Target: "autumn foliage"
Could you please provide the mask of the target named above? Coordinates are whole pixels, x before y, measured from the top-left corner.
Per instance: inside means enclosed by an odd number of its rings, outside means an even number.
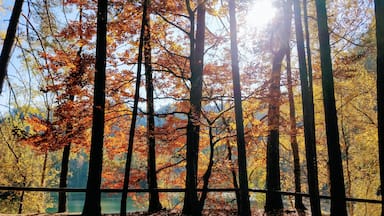
[[[32,0],[25,4],[20,18],[12,58],[0,102],[9,109],[1,111],[0,170],[0,186],[39,187],[58,187],[64,148],[70,146],[69,163],[80,163],[80,168],[69,165],[68,184],[79,169],[87,169],[91,146],[95,110],[103,111],[104,124],[102,137],[97,140],[103,143],[101,188],[122,189],[126,173],[125,166],[131,121],[135,119],[133,151],[129,173],[129,189],[148,189],[148,158],[155,154],[155,176],[158,189],[192,189],[186,192],[159,192],[159,203],[165,208],[192,214],[197,209],[184,209],[190,204],[201,207],[197,210],[223,208],[234,213],[241,204],[239,191],[243,188],[238,162],[246,162],[247,182],[251,211],[258,214],[265,207],[266,212],[296,209],[309,212],[311,202],[320,196],[339,195],[346,205],[340,212],[348,211],[349,215],[379,215],[381,205],[346,201],[343,197],[378,200],[377,190],[380,186],[377,130],[379,125],[376,80],[376,42],[374,33],[376,28],[372,1],[327,1],[327,20],[330,43],[330,70],[324,77],[317,24],[315,2],[309,0],[306,10],[309,19],[305,20],[299,10],[295,21],[292,13],[302,6],[303,1],[280,1],[274,1],[276,15],[264,27],[249,27],[249,19],[257,19],[250,15],[252,7],[261,7],[254,1],[231,1],[236,7],[237,25],[230,28],[228,1],[203,0],[137,1],[109,0],[107,10],[105,77],[105,107],[94,105],[95,94],[96,63],[101,59],[96,57],[98,1],[66,0]],[[48,194],[7,192],[0,191],[0,213],[35,211],[44,211],[54,205]],[[322,105],[330,90],[321,83],[328,77],[334,90],[335,134],[339,133],[338,140],[328,134],[325,113],[330,110]],[[335,164],[331,153],[339,151],[339,166],[345,177],[339,183],[345,185],[345,194],[331,191],[336,174],[329,169]],[[233,87],[233,51],[238,54],[240,97],[236,105]],[[281,195],[281,191],[309,193],[313,183],[318,183],[318,193],[310,198]],[[138,206],[147,206],[149,196],[145,193],[130,193],[127,197]],[[321,212],[328,213],[335,206],[334,202],[321,201]],[[239,122],[243,124],[244,149],[238,148]],[[297,30],[300,26],[293,24],[307,20],[308,34]],[[36,202],[40,198],[45,204],[35,208],[25,200],[26,196]],[[236,43],[238,50],[231,49],[231,32],[238,32]],[[235,107],[242,107],[242,118],[236,123]],[[148,117],[154,117],[154,131],[148,131]],[[153,88],[153,104],[148,97],[149,81]],[[134,112],[134,98],[136,93],[138,114]],[[207,192],[215,188],[228,189],[229,191]],[[152,147],[149,138],[155,142],[153,154],[148,154]],[[144,3],[149,16],[143,19]],[[294,173],[298,173],[299,183],[295,185]],[[307,116],[311,111],[314,115],[309,123]],[[304,43],[313,49],[304,51]],[[307,142],[310,135],[314,136],[312,142]],[[307,163],[311,156],[318,159]],[[328,153],[332,146],[337,150]],[[139,52],[140,38],[143,46]],[[295,206],[294,200],[303,204]],[[142,28],[146,20],[148,28]],[[135,92],[136,83],[140,92]],[[152,104],[155,112],[149,111]],[[192,195],[183,202],[187,194]],[[311,178],[311,172],[318,178]]]

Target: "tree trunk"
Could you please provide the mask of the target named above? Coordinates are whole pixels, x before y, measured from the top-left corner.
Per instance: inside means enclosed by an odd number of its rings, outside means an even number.
[[[310,39],[309,28],[308,17],[309,19],[308,15],[307,0],[303,0],[304,19],[305,35],[306,48],[307,60],[307,64],[308,72],[307,70],[308,78],[308,83],[310,94],[311,95],[313,95],[313,84],[312,65],[311,48]],[[313,96],[311,96],[312,100],[313,102]]]
[[[199,202],[199,210],[200,212],[203,210],[206,198],[207,198],[209,181],[214,163],[213,159],[214,157],[214,143],[213,138],[214,138],[212,126],[213,123],[212,122],[208,122],[209,126],[209,134],[210,146],[210,150],[209,163],[206,171],[203,176],[203,189]]]
[[[97,216],[101,215],[101,207],[100,203],[101,199],[101,190],[100,192],[102,170],[103,154],[104,123],[105,101],[106,64],[106,44],[107,22],[108,0],[98,0],[97,23],[96,53],[95,78],[94,97],[93,114],[90,157],[88,176],[86,195],[83,212],[81,214],[85,216],[90,215]]]
[[[45,183],[45,177],[47,168],[48,156],[48,152],[46,152],[48,151],[44,152],[44,159],[43,163],[42,174],[40,184],[41,187],[43,187]]]
[[[291,1],[286,1],[283,6],[283,15],[281,19],[283,20],[279,26],[274,42],[278,44],[278,50],[273,53],[272,70],[270,82],[269,93],[268,121],[269,133],[267,144],[267,187],[265,211],[268,215],[282,215],[283,205],[281,195],[277,192],[281,190],[280,183],[280,168],[279,161],[280,157],[279,150],[279,136],[280,114],[280,101],[281,95],[280,86],[282,62],[284,57],[289,50],[289,40],[291,32],[291,21],[292,13],[291,9],[292,3]]]
[[[378,122],[378,135],[379,155],[380,173],[381,191],[382,195],[384,192],[384,40],[383,42],[384,34],[384,2],[381,0],[375,0],[375,7],[376,29],[377,55],[377,90]],[[382,210],[381,215],[384,216],[384,194],[382,197]]]
[[[146,11],[145,16],[143,20],[144,30],[144,53],[145,69],[146,87],[147,103],[146,103],[148,115],[147,116],[147,134],[148,156],[147,160],[148,165],[147,174],[148,187],[150,191],[149,196],[149,203],[148,212],[151,213],[159,211],[162,209],[162,206],[159,199],[159,194],[157,190],[158,186],[157,184],[156,167],[156,148],[155,129],[154,106],[154,91],[152,74],[151,51],[151,45],[150,41],[151,37],[150,22],[150,15],[149,10],[150,4],[150,0],[144,0],[143,7],[143,12]]]
[[[235,190],[236,202],[238,210],[239,209],[241,208],[241,204],[240,199],[241,201],[241,197],[239,189],[239,184],[237,179],[237,175],[236,171],[234,167],[231,167],[231,171],[232,177],[233,186]],[[232,155],[232,146],[231,146],[229,141],[227,141],[226,144],[228,152],[228,159],[231,163],[233,162]]]
[[[147,15],[147,11],[148,13],[147,7],[143,7],[142,21],[138,51],[138,60],[135,91],[134,99],[134,103],[130,128],[128,144],[126,161],[125,166],[125,172],[123,186],[121,202],[120,215],[125,216],[127,211],[126,207],[127,197],[129,185],[131,165],[133,151],[134,137],[135,133],[137,116],[138,112],[138,105],[140,94],[141,73],[142,67],[143,52],[144,44],[144,37],[146,28],[145,26]],[[146,3],[143,4],[146,5]]]
[[[197,8],[196,31],[196,39],[194,36],[195,33],[194,28],[195,23],[194,20],[194,13],[190,6],[189,0],[186,0],[191,24],[190,33],[190,41],[191,46],[190,61],[191,78],[190,79],[191,83],[190,98],[190,110],[188,114],[187,135],[186,172],[186,189],[183,210],[183,214],[190,215],[202,215],[198,208],[197,187],[198,154],[199,146],[200,118],[201,114],[202,83],[203,79],[203,59],[204,55],[205,29],[205,5],[204,1],[199,1]]]
[[[267,144],[267,192],[266,197],[265,212],[269,215],[280,215],[283,208],[283,205],[281,195],[277,192],[281,190],[280,185],[279,147],[279,138],[280,100],[280,94],[281,96],[280,87],[281,65],[285,53],[281,50],[275,54],[273,58],[271,79],[270,80],[269,96],[268,121],[269,132]]]
[[[323,95],[325,116],[328,152],[330,173],[331,195],[331,215],[340,216],[347,215],[346,207],[345,192],[344,178],[339,138],[338,126],[334,92],[334,85],[332,69],[332,64],[327,19],[326,4],[324,0],[316,0],[317,19],[318,27],[318,34],[320,45],[320,52],[322,76]]]
[[[68,144],[64,147],[62,157],[60,176],[59,185],[60,188],[66,188],[67,186],[69,159],[71,147],[71,143],[69,139]],[[84,67],[82,59],[82,53],[83,45],[81,45],[77,51],[76,60],[76,71],[72,71],[70,75],[70,79],[79,79],[84,73]],[[65,212],[67,207],[66,203],[67,199],[65,192],[59,192],[59,199],[58,212]],[[75,102],[75,96],[73,93],[72,88],[75,87],[71,85],[81,86],[81,80],[74,80],[74,82],[68,82],[67,91],[70,92],[68,100],[71,102]],[[73,128],[71,122],[69,121],[66,126],[66,134],[72,133]],[[82,8],[80,5],[79,16],[79,22],[82,26],[82,22],[83,12]],[[83,38],[82,33],[81,31],[79,39],[82,40]]]
[[[241,206],[240,198],[239,183],[238,185],[237,174],[235,169],[232,165],[231,167],[231,171],[233,184],[235,191],[236,199],[236,203],[239,210]],[[228,150],[228,155],[227,157],[229,161],[234,163],[234,161],[232,155],[232,147],[229,140],[227,140],[226,142],[227,152]],[[224,117],[222,119],[223,123],[225,126],[228,134],[231,134],[231,130],[227,121]]]
[[[239,187],[236,170],[234,166],[231,166],[232,181],[234,189],[235,189],[236,201],[237,207],[239,210],[241,206],[240,199],[240,194]],[[234,160],[235,161],[232,156],[232,147],[229,140],[227,138],[226,143],[226,147],[228,152],[227,156],[227,160],[232,163],[234,164]],[[228,134],[231,134],[231,129],[229,125],[228,121],[225,117],[221,116],[222,122],[225,127]],[[220,113],[222,110],[217,103],[215,103],[218,110],[219,110]],[[223,107],[223,105],[224,101],[221,101],[221,107]]]
[[[59,187],[61,188],[65,188],[67,187],[67,183],[68,169],[69,160],[71,145],[69,142],[68,145],[65,146],[63,150],[61,165],[60,178]],[[58,212],[65,212],[66,210],[66,193],[64,192],[59,192],[59,199]]]
[[[314,106],[313,99],[313,95],[311,89],[311,85],[312,81],[309,82],[309,76],[308,74],[305,56],[304,39],[302,26],[301,19],[301,15],[300,0],[294,0],[295,28],[296,32],[297,48],[299,63],[300,76],[302,96],[302,106],[304,118],[304,132],[306,153],[307,169],[308,184],[310,196],[311,207],[311,211],[313,215],[321,215],[320,200],[319,196],[318,181],[317,160],[316,151],[315,128]]]
[[[292,78],[291,64],[290,49],[288,49],[286,54],[287,70],[287,81],[288,95],[289,105],[290,127],[290,139],[293,156],[295,187],[295,193],[301,193],[301,174],[300,163],[299,148],[297,140],[296,115],[294,100]],[[295,199],[295,207],[300,215],[305,215],[305,207],[302,200],[302,196],[296,194]]]
[[[3,46],[0,57],[0,94],[1,94],[5,77],[7,73],[7,68],[10,57],[10,53],[13,46],[14,41],[16,33],[17,27],[22,9],[23,4],[24,0],[15,0],[14,6],[13,9],[8,27],[5,39],[4,40]]]
[[[24,201],[25,191],[21,191],[20,202],[19,200],[18,214],[22,214],[23,212],[23,207]],[[23,176],[23,181],[22,186],[25,187],[26,185],[26,178],[27,177]]]
[[[344,120],[344,114],[342,106],[341,108],[341,122],[340,120],[342,137],[344,142],[344,148],[345,156],[346,164],[345,162],[346,168],[346,176],[347,180],[346,187],[346,196],[348,197],[352,197],[352,175],[351,177],[352,171],[351,173],[350,158],[349,149],[351,145],[350,140],[348,127]],[[354,204],[353,202],[349,202],[348,204],[347,202],[348,214],[350,215],[354,215]]]
[[[238,55],[237,32],[236,9],[236,5],[234,0],[229,0],[230,31],[231,51],[231,60],[232,72],[235,107],[236,132],[237,138],[238,160],[240,195],[240,205],[238,208],[238,214],[244,216],[251,215],[249,196],[248,180],[247,169],[246,145],[245,144],[243,118],[242,101],[240,80],[239,65]]]

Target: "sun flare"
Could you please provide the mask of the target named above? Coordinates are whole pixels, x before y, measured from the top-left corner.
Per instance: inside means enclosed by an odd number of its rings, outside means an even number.
[[[276,13],[276,9],[273,5],[273,1],[269,0],[254,0],[251,6],[247,12],[246,19],[246,23],[247,27],[252,28],[260,29],[266,26],[274,17]]]

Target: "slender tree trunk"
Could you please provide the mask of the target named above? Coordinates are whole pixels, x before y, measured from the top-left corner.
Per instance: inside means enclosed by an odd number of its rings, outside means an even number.
[[[147,108],[148,115],[147,118],[147,133],[148,155],[148,165],[147,176],[148,186],[150,191],[149,196],[149,203],[148,212],[151,213],[159,211],[162,209],[162,206],[159,199],[159,194],[156,189],[158,188],[156,172],[156,148],[155,129],[154,106],[154,91],[152,74],[151,51],[151,45],[150,41],[151,37],[150,22],[150,14],[149,10],[150,4],[150,0],[144,0],[143,7],[143,11],[145,11],[145,17],[143,21],[144,29],[144,50],[145,72],[146,82]]]
[[[59,186],[61,188],[66,188],[67,186],[67,182],[68,170],[69,160],[71,145],[69,142],[64,148],[63,151],[61,165],[60,179]],[[59,199],[58,212],[65,212],[66,210],[66,192],[59,192]]]
[[[294,162],[294,167],[295,189],[295,193],[301,193],[301,174],[300,163],[299,148],[297,140],[296,116],[293,91],[292,77],[291,64],[290,49],[288,49],[286,54],[287,70],[287,83],[289,103],[290,128],[290,139]],[[300,215],[305,215],[305,207],[302,200],[302,196],[296,194],[295,199],[295,207]]]
[[[381,215],[384,216],[384,194],[383,196],[384,190],[384,40],[383,42],[384,34],[384,1],[380,0],[375,0],[375,7],[376,29],[377,55],[377,90],[378,122],[378,135],[379,155],[380,173],[380,177],[381,187],[380,185],[382,196],[382,210]]]
[[[201,113],[202,84],[203,78],[203,69],[205,33],[205,1],[198,0],[196,26],[196,39],[194,36],[195,33],[194,28],[195,23],[194,20],[194,13],[191,9],[189,0],[186,0],[189,13],[189,17],[191,22],[190,35],[191,46],[190,63],[191,75],[190,82],[191,80],[190,101],[190,110],[188,114],[187,135],[186,172],[186,189],[183,210],[183,214],[190,215],[202,215],[198,208],[197,187],[198,154],[199,146],[200,119]]]
[[[235,189],[236,202],[238,210],[241,206],[241,201],[239,187],[239,182],[238,184],[236,169],[233,167],[231,167],[232,180],[234,189]],[[226,144],[227,145],[228,155],[228,159],[231,163],[233,161],[232,156],[232,148],[228,140]]]
[[[231,166],[232,181],[234,189],[235,189],[236,201],[237,207],[239,210],[241,206],[240,199],[240,194],[239,187],[236,170],[234,166]],[[231,163],[235,163],[234,162],[232,155],[232,147],[229,140],[227,138],[226,143],[226,147],[228,152],[227,157],[228,161],[230,161]],[[231,134],[231,129],[227,120],[225,117],[222,117],[222,122],[224,125],[228,134]],[[217,103],[216,102],[216,106],[218,110],[222,110]],[[222,104],[225,102],[221,101],[221,105]],[[221,107],[223,107],[222,105]]]
[[[301,15],[300,0],[294,0],[295,28],[296,32],[297,48],[299,61],[300,79],[301,83],[302,99],[302,106],[304,118],[304,126],[305,146],[306,150],[307,172],[309,189],[311,206],[311,211],[313,215],[321,215],[320,200],[319,196],[318,181],[317,161],[316,150],[315,129],[314,106],[313,99],[313,95],[311,89],[311,80],[309,83],[309,74],[308,74],[305,56],[304,39],[302,26],[301,19]]]
[[[45,181],[45,176],[47,168],[48,154],[47,150],[44,154],[44,158],[43,165],[42,174],[40,184],[43,188]]]
[[[235,107],[236,132],[237,136],[238,160],[239,177],[240,189],[240,205],[238,210],[238,214],[244,216],[251,215],[249,196],[248,179],[247,170],[246,143],[245,145],[243,118],[242,101],[240,80],[240,76],[238,55],[237,32],[236,8],[236,4],[234,0],[229,0],[229,6],[230,28],[231,52],[231,60],[232,72]]]
[[[84,68],[82,58],[82,52],[83,46],[81,45],[77,51],[76,66],[76,71],[72,71],[70,75],[69,79],[72,79],[66,89],[70,92],[68,100],[71,102],[75,102],[75,96],[73,93],[72,89],[75,86],[81,86],[81,80],[77,80],[84,75]],[[61,188],[66,188],[67,184],[69,165],[69,159],[71,148],[71,142],[69,141],[67,145],[64,147],[62,156],[61,167],[59,186]],[[59,192],[59,199],[58,212],[66,212],[67,202],[66,192]],[[71,122],[68,122],[66,126],[66,134],[71,134],[73,129]],[[82,21],[83,13],[82,7],[80,7],[79,23],[82,25]],[[80,32],[80,40],[83,40],[82,32]]]
[[[10,53],[12,49],[15,38],[17,27],[22,9],[23,4],[24,0],[15,0],[14,6],[13,9],[8,27],[6,35],[1,52],[0,59],[0,94],[1,94],[5,77],[7,73],[7,68],[10,57]]]
[[[343,107],[342,109],[341,107],[341,130],[342,136],[344,143],[344,148],[346,164],[346,175],[347,180],[346,187],[346,194],[348,197],[352,197],[352,181],[351,174],[350,161],[349,148],[351,145],[350,141],[349,132],[347,128],[348,127],[345,122],[344,119]],[[349,202],[348,204],[347,202],[348,214],[350,215],[354,215],[354,204],[353,202]]]
[[[23,210],[23,205],[24,199],[25,191],[23,191],[22,190],[19,204],[18,213],[18,214],[22,214]]]
[[[235,169],[232,165],[231,168],[232,180],[235,191],[237,208],[240,209],[241,205],[240,198],[239,183],[238,185],[237,174]],[[226,142],[226,144],[228,152],[228,157],[227,155],[228,160],[232,163],[233,162],[232,151],[232,147],[228,139]],[[228,123],[224,117],[223,118],[223,123],[225,126],[227,130],[227,132],[229,135],[231,130]]]
[[[328,153],[329,161],[331,190],[331,215],[338,216],[347,215],[345,195],[344,175],[343,171],[339,138],[338,126],[334,92],[334,85],[332,69],[332,64],[327,19],[326,4],[324,0],[315,0],[316,4],[318,28],[318,33],[320,45],[320,52],[322,75],[323,96],[326,128]]]
[[[21,193],[19,203],[18,214],[22,214],[23,213],[24,201],[25,195],[25,191],[21,191]],[[22,183],[22,187],[26,187],[27,183],[27,177],[23,174],[21,174],[23,179]]]
[[[135,91],[134,99],[134,103],[130,128],[127,152],[127,155],[125,167],[125,172],[123,186],[121,202],[120,215],[125,216],[127,211],[126,207],[127,197],[129,185],[131,165],[133,151],[134,137],[135,133],[137,116],[138,112],[138,105],[140,94],[141,72],[142,68],[143,56],[144,41],[146,26],[145,26],[147,15],[148,9],[147,11],[146,3],[144,3],[142,18],[142,24],[140,33],[140,37],[138,51],[138,60]]]
[[[70,91],[68,99],[71,103],[75,101],[75,96],[72,90],[75,86],[81,86],[81,78],[84,73],[84,68],[82,60],[82,46],[80,46],[77,52],[76,59],[76,70],[71,72],[70,77],[69,75],[70,82],[68,82],[67,91]],[[61,188],[66,188],[68,183],[67,184],[69,169],[69,160],[71,148],[71,144],[70,139],[68,143],[64,148],[62,156],[61,167],[59,186]],[[59,199],[58,212],[65,212],[67,209],[67,196],[66,192],[59,192]],[[71,121],[66,124],[66,134],[71,134],[73,129]],[[82,7],[80,7],[80,11],[79,20],[81,26],[82,24]],[[82,39],[82,33],[80,33],[80,39]]]
[[[214,163],[213,159],[214,157],[214,143],[213,139],[214,137],[212,129],[212,122],[209,122],[209,134],[210,146],[210,150],[209,163],[206,171],[203,176],[203,189],[199,202],[199,210],[200,212],[203,210],[206,198],[207,198],[209,181]]]
[[[106,67],[106,55],[107,43],[106,39],[107,31],[107,22],[108,0],[98,0],[97,23],[96,53],[95,78],[93,116],[90,157],[86,195],[84,207],[82,215],[87,216],[91,215],[96,216],[101,215],[101,192],[100,188],[101,184],[102,164],[103,160],[103,149],[104,127],[105,97]]]
[[[303,0],[304,19],[305,36],[307,60],[307,66],[308,72],[307,70],[308,78],[308,83],[309,87],[310,95],[313,95],[313,83],[312,66],[311,48],[310,37],[309,28],[308,15],[307,0]],[[313,96],[312,97],[312,102],[313,100]]]

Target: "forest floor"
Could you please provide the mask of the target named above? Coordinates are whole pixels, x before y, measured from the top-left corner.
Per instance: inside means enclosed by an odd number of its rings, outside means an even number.
[[[137,212],[127,213],[127,216],[180,216],[184,215],[180,212],[172,210],[164,210],[159,212],[150,214],[147,212]],[[212,209],[208,210],[203,210],[202,215],[205,216],[237,216],[237,212],[233,210],[217,209]],[[81,216],[81,213],[67,213],[45,214],[39,214],[35,213],[37,214],[0,214],[0,216]],[[252,212],[252,216],[263,216],[265,215],[263,210],[256,210]],[[298,214],[294,211],[287,210],[284,212],[284,216],[298,216]],[[103,216],[119,216],[119,214],[103,214]]]

